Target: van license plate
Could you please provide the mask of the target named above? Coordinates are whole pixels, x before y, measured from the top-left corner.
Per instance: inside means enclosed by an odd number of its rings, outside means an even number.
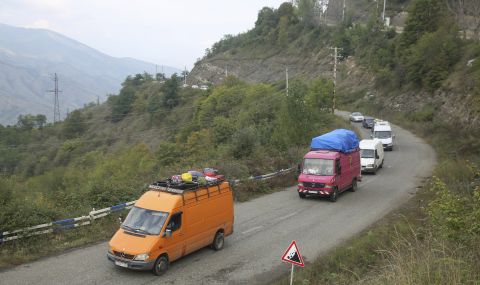
[[[116,261],[115,260],[115,265],[126,268],[128,267],[128,264],[124,262]]]
[[[318,194],[318,191],[308,191],[308,193],[313,194]]]

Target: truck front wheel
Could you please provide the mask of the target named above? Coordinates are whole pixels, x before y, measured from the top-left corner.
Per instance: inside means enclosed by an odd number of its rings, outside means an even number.
[[[337,188],[334,188],[331,194],[329,199],[330,199],[331,202],[336,202],[338,197],[338,192]]]
[[[304,198],[307,196],[303,193],[298,192],[299,197],[303,199]]]
[[[156,261],[153,268],[153,273],[158,276],[160,276],[164,274],[168,269],[169,265],[169,263],[168,259],[166,255],[161,255]]]

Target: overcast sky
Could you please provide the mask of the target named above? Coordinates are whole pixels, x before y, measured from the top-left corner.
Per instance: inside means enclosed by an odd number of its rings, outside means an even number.
[[[180,68],[192,68],[196,59],[204,55],[204,51],[225,34],[237,34],[252,28],[259,10],[265,6],[277,8],[284,1],[280,0],[169,0],[0,0],[0,23],[23,27],[33,27],[50,29],[72,38],[109,55],[120,57],[131,57]]]

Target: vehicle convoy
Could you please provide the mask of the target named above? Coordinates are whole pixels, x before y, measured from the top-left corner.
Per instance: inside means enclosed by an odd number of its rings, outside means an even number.
[[[232,190],[228,182],[219,181],[202,185],[193,182],[176,184],[170,180],[157,182],[149,186],[149,190],[143,194],[130,211],[122,225],[109,242],[108,259],[118,266],[136,270],[152,270],[154,274],[161,275],[168,269],[169,263],[197,250],[209,245],[216,250],[222,249],[224,244],[224,237],[231,235],[233,231],[234,218]]]
[[[299,168],[300,174],[298,180],[298,186],[297,190],[300,197],[313,196],[328,197],[334,203],[337,199],[339,194],[344,191],[349,189],[354,192],[357,190],[357,182],[361,181],[361,172],[359,142],[357,135],[353,131],[342,129],[338,129],[333,131],[312,139],[311,146],[311,150],[305,155]]]
[[[395,136],[389,123],[390,122],[384,121],[378,121],[380,122],[376,122],[373,128],[373,133],[371,137],[374,138],[379,139],[382,143],[384,149],[389,150],[393,150],[393,149],[395,142]]]
[[[384,159],[384,151],[383,146],[381,141],[377,139],[373,139],[369,140],[361,140],[359,146],[360,144],[361,162],[361,168],[362,172],[370,172],[376,174],[377,170],[383,167]]]

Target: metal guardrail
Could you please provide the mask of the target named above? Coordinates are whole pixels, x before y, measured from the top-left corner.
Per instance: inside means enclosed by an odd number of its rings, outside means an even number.
[[[106,208],[98,210],[93,209],[88,215],[83,216],[75,218],[67,219],[60,220],[35,226],[25,228],[17,230],[11,231],[0,232],[0,244],[7,241],[10,241],[32,236],[56,232],[73,229],[75,228],[92,224],[94,220],[104,217],[112,213],[120,210],[127,209],[131,208],[136,201],[132,201],[130,202],[124,203],[116,205]]]
[[[97,210],[94,209],[84,216],[73,218],[60,220],[21,229],[10,231],[0,232],[0,245],[5,242],[20,239],[26,237],[58,232],[92,224],[97,219],[102,218],[118,211],[132,208],[136,201],[128,202]],[[263,175],[249,177],[248,180],[266,180],[292,171],[295,168],[284,169],[271,173]],[[237,179],[231,182],[237,185],[242,181]]]

